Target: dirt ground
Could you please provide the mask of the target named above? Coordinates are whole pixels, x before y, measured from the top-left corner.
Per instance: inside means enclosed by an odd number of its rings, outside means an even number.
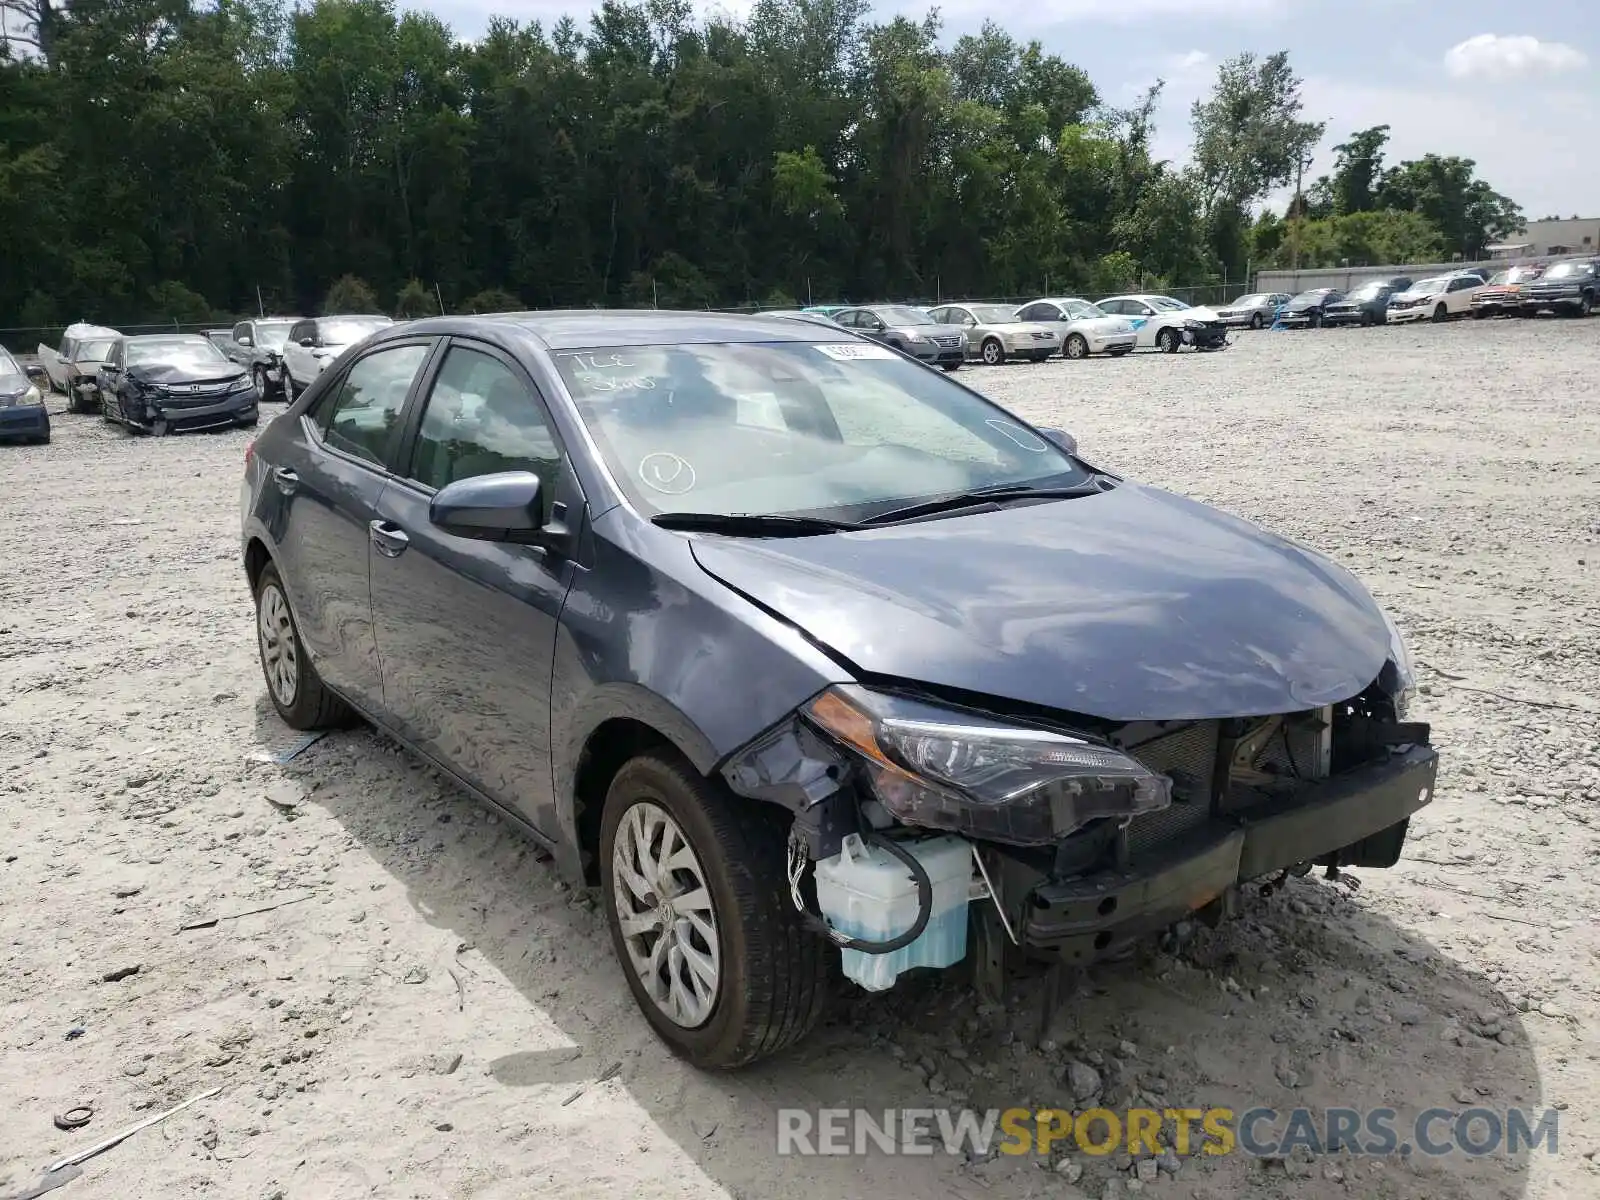
[[[1547,321],[1245,335],[1226,352],[967,370],[960,377],[1038,421],[1070,428],[1092,462],[1229,508],[1339,557],[1394,611],[1423,665],[1420,704],[1445,763],[1437,800],[1417,818],[1400,868],[1359,872],[1359,892],[1310,876],[1215,932],[1199,928],[1080,977],[1043,1046],[1032,1045],[1039,981],[1030,977],[1014,1009],[986,1011],[955,977],[908,983],[881,997],[845,996],[801,1052],[732,1076],[702,1075],[670,1057],[635,1010],[591,896],[569,892],[534,848],[387,740],[364,730],[331,735],[282,766],[267,757],[297,743],[265,701],[236,538],[245,432],[152,440],[59,414],[51,446],[0,448],[0,1196],[28,1187],[49,1162],[218,1084],[222,1093],[98,1156],[55,1196],[91,1198],[626,1197],[1096,1197],[1378,1197],[1419,1200],[1600,1196],[1600,935],[1594,921],[1600,825],[1600,321]],[[1145,1184],[1118,1159],[777,1157],[774,1112],[784,1106],[1066,1105],[1091,1066],[1101,1102],[1169,1106],[1560,1108],[1558,1155],[1273,1161],[1194,1157]],[[95,1108],[87,1128],[62,1133],[51,1118],[80,1103]]]

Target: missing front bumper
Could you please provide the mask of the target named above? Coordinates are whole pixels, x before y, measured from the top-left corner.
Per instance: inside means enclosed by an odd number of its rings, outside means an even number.
[[[1409,817],[1433,799],[1438,754],[1418,744],[1377,763],[1352,770],[1278,804],[1261,807],[1239,816],[1214,818],[1175,847],[1166,848],[1126,870],[1105,870],[1057,881],[1002,854],[1000,887],[1017,919],[1020,941],[1029,950],[1075,963],[1102,957],[1211,903],[1239,884],[1306,862],[1345,866],[1391,866],[1398,858]]]

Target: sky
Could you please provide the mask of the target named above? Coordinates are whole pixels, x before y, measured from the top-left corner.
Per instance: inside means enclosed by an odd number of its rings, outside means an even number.
[[[1593,140],[1600,125],[1600,0],[1195,0],[1045,0],[1037,4],[993,4],[978,0],[945,0],[940,5],[948,41],[992,18],[1019,40],[1033,40],[1086,70],[1109,103],[1130,104],[1158,77],[1167,81],[1157,129],[1156,154],[1182,164],[1189,158],[1189,106],[1213,84],[1219,62],[1245,49],[1265,54],[1285,48],[1303,80],[1307,119],[1327,121],[1327,133],[1309,177],[1331,170],[1334,146],[1355,130],[1386,122],[1392,129],[1387,161],[1396,162],[1430,152],[1472,158],[1482,178],[1520,204],[1528,216],[1600,216],[1600,157]],[[560,14],[586,15],[599,0],[397,0],[398,7],[428,8],[466,38],[478,35],[492,13],[548,25]],[[927,11],[917,0],[874,0],[877,16]],[[738,13],[748,0],[700,0],[704,5]]]

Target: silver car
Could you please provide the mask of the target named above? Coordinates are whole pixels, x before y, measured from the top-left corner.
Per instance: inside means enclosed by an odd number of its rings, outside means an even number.
[[[1259,329],[1274,322],[1278,309],[1289,303],[1292,298],[1289,294],[1277,293],[1258,293],[1241,296],[1232,303],[1218,309],[1218,315],[1224,324],[1233,327],[1245,327]]]
[[[935,308],[930,311],[932,318],[941,325],[956,326],[965,328],[967,353],[989,365],[997,365],[1011,357],[1043,362],[1061,348],[1060,334],[1049,326],[1019,320],[1014,309],[1010,305],[982,303],[959,303]]]
[[[1065,358],[1080,359],[1099,352],[1118,357],[1131,352],[1135,346],[1136,326],[1127,319],[1107,313],[1093,303],[1077,297],[1043,298],[1021,306],[1017,311],[1018,319],[1042,324],[1057,331],[1062,343],[1062,351]]]

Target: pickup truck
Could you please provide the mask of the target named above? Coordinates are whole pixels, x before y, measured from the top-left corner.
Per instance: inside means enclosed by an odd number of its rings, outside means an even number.
[[[239,323],[230,330],[207,334],[228,358],[249,370],[260,399],[288,398],[284,384],[283,351],[290,329],[303,318],[296,316],[248,319]]]
[[[63,392],[67,398],[68,411],[74,413],[92,412],[98,409],[97,376],[100,365],[105,361],[115,340],[121,336],[117,330],[84,323],[76,323],[66,328],[58,350],[39,343],[36,353],[48,376],[51,389]]]

